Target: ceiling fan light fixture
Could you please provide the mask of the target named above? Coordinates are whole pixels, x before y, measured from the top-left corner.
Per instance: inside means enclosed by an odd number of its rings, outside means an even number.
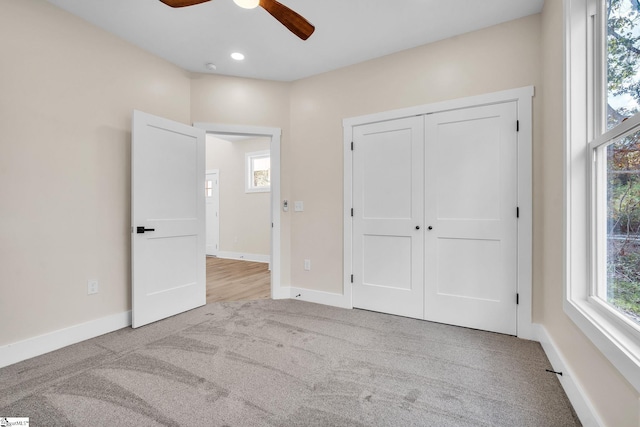
[[[255,8],[260,5],[260,0],[233,0],[237,5],[243,8],[247,9],[251,9]]]
[[[281,3],[277,0],[233,0],[237,6],[247,9],[253,9],[259,6],[266,11],[294,34],[303,40],[307,40],[315,31],[315,27],[303,17],[297,13]],[[177,8],[196,5],[202,3],[208,2],[211,0],[159,0],[171,7]]]

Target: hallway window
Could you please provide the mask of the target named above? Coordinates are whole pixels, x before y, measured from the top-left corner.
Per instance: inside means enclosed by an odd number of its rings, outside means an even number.
[[[270,175],[271,171],[270,152],[268,149],[263,151],[246,153],[246,192],[270,192]]]

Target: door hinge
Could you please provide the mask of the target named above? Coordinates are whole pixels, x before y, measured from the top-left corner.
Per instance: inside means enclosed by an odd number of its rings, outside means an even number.
[[[354,210],[355,209],[351,208],[351,217],[355,216],[354,215]]]
[[[351,274],[351,283],[355,282],[354,281],[354,276],[355,275]]]
[[[519,120],[517,120],[516,131],[519,132],[519,128],[520,128],[519,124]]]
[[[516,210],[516,215],[518,219],[520,215],[519,207],[517,207]]]
[[[351,151],[354,151],[354,143],[352,140],[351,145]]]
[[[516,296],[516,304],[519,305],[519,293],[517,293]]]

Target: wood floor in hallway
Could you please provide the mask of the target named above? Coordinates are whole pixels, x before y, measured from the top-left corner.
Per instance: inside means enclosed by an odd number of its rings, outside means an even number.
[[[270,272],[268,269],[269,264],[254,262],[223,259],[215,257],[207,256],[206,264],[207,284],[206,296],[208,303],[227,301],[240,301],[245,300],[270,299]]]

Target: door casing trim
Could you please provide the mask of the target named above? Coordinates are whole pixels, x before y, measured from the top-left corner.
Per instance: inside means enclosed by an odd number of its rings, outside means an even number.
[[[205,171],[205,183],[206,181],[206,176],[211,174],[215,174],[218,178],[218,182],[216,186],[218,190],[216,193],[215,197],[217,201],[217,205],[219,210],[219,169],[210,169]],[[217,224],[217,231],[215,243],[216,245],[215,255],[217,256],[219,252],[219,216],[216,220]],[[205,223],[208,227],[208,219],[205,214]],[[205,154],[206,152],[206,140],[205,142]],[[208,252],[207,255],[211,255]],[[205,240],[206,243],[206,237]],[[206,208],[205,211],[206,213]]]

